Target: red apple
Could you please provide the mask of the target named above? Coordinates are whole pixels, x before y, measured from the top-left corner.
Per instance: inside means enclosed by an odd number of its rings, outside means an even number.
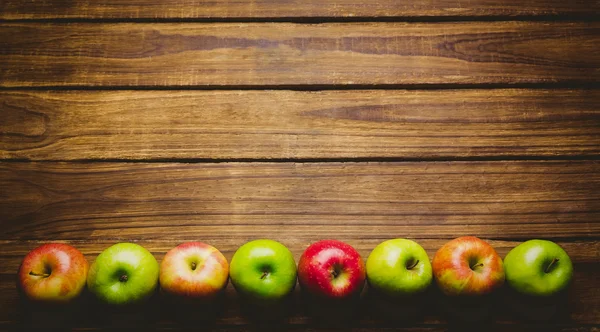
[[[351,246],[343,242],[335,240],[322,240],[309,246],[302,255],[299,262],[298,271],[299,282],[302,288],[312,295],[325,298],[336,299],[342,299],[352,297],[358,295],[362,291],[365,280],[365,267],[362,259],[358,252]]]
[[[85,287],[89,265],[82,253],[78,250],[70,245],[58,243],[41,245],[28,253],[24,259],[19,269],[18,276],[18,286],[23,294],[29,299],[33,301],[56,303],[64,303],[72,300],[79,296]]]
[[[212,298],[219,294],[226,286],[228,282],[229,269],[229,265],[226,259],[221,252],[214,247],[204,243],[198,242],[189,242],[180,245],[170,250],[165,256],[161,264],[160,269],[159,279],[162,291],[172,295],[189,298],[206,299]]]
[[[469,296],[489,294],[503,285],[505,278],[503,264],[502,260],[492,246],[477,237],[468,236],[455,239],[447,243],[438,250],[433,259],[432,264],[434,277],[440,289],[447,295],[469,295]]]

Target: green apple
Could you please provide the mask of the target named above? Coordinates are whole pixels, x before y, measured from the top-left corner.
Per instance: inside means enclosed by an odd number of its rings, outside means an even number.
[[[278,242],[271,240],[262,239],[249,242],[240,247],[236,252],[233,257],[230,264],[230,279],[236,290],[244,297],[258,304],[270,304],[283,299],[294,289],[296,282],[297,269],[294,257],[287,247]]]
[[[370,287],[382,294],[392,297],[400,297],[424,292],[430,285],[432,281],[432,267],[426,252],[418,243],[407,239],[392,239],[384,242],[380,244],[372,251],[367,260],[366,266],[367,278]]]
[[[530,240],[519,245],[511,250],[507,255],[504,261],[506,277],[508,284],[516,291],[523,294],[535,296],[552,296],[564,290],[569,284],[572,278],[573,272],[573,266],[570,258],[563,248],[553,242],[545,240]]]
[[[104,250],[96,259],[90,268],[88,275],[87,284],[89,289],[98,299],[109,304],[120,305],[137,303],[146,299],[151,296],[157,287],[159,275],[159,267],[158,263],[152,254],[147,250],[139,245],[131,243],[118,243]]]

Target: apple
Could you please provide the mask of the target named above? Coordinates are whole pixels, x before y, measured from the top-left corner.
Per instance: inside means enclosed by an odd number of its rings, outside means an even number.
[[[380,293],[390,297],[405,297],[409,295],[414,295],[426,291],[430,285],[432,280],[432,268],[426,251],[416,242],[406,239],[392,239],[384,242],[380,244],[372,251],[367,260],[366,267],[367,280],[371,288]]]
[[[70,245],[59,243],[41,245],[27,254],[22,263],[19,269],[18,276],[18,287],[22,293],[30,300],[38,302],[51,303],[67,303],[78,297],[83,291],[86,281],[89,266],[87,261],[81,252]]]
[[[504,261],[506,276],[506,280],[509,286],[519,293],[532,296],[546,297],[555,295],[565,290],[572,280],[573,272],[573,266],[570,258],[563,248],[553,242],[545,240],[529,240],[512,249],[507,255]]]
[[[386,320],[403,321],[415,318],[429,303],[428,289],[432,281],[432,267],[428,256],[424,249],[416,242],[405,239],[393,239],[381,243],[372,251],[367,260],[366,266],[367,280],[370,287],[367,294],[368,306],[373,316],[379,316]]]
[[[437,284],[442,292],[447,295],[454,296],[474,296],[491,294],[495,290],[499,288],[504,284],[505,276],[502,260],[492,246],[477,237],[469,236],[457,238],[448,242],[437,251],[432,262],[433,274]]]
[[[229,269],[229,265],[226,259],[221,252],[214,247],[204,243],[198,242],[189,242],[180,245],[170,250],[165,256],[160,266],[160,271],[159,280],[162,291],[168,294],[183,297],[201,299],[211,299],[221,293],[228,283]]]
[[[139,245],[132,243],[118,243],[104,250],[96,259],[89,271],[87,282],[89,290],[100,300],[108,304],[118,305],[133,304],[138,303],[150,297],[154,292],[158,284],[159,272],[159,267],[158,263],[152,254],[146,249]]]
[[[323,240],[312,244],[305,250],[300,259],[298,267],[298,278],[302,289],[312,296],[328,299],[345,299],[359,296],[363,288],[365,280],[365,267],[362,259],[358,252],[351,246],[343,242],[336,240]]]
[[[293,256],[289,249],[282,244],[276,241],[264,239],[249,242],[241,246],[235,253],[231,261],[230,268],[230,275],[231,281],[237,291],[245,298],[256,304],[263,305],[269,305],[274,303],[278,303],[289,295],[295,287],[297,271],[296,264]]]

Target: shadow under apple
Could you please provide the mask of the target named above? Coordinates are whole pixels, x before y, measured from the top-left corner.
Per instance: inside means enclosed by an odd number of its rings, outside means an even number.
[[[230,300],[236,301],[239,306],[240,312],[245,319],[254,324],[261,325],[274,325],[287,324],[291,315],[295,310],[296,303],[295,294],[297,292],[292,291],[291,294],[279,299],[267,300],[261,300],[254,298],[245,296],[238,293],[237,298]]]
[[[339,299],[334,299],[321,297],[309,294],[305,291],[301,292],[302,306],[304,313],[311,319],[311,323],[321,326],[328,327],[348,327],[355,326],[358,319],[361,315],[361,294],[349,298]]]
[[[417,323],[423,319],[426,309],[430,311],[433,299],[431,290],[416,294],[399,297],[392,297],[377,291],[372,288],[368,288],[366,292],[365,299],[362,304],[364,312],[368,312],[372,317],[404,325],[406,324]]]
[[[540,297],[522,294],[506,286],[502,293],[502,300],[505,306],[518,318],[532,323],[545,322],[549,322],[568,321],[568,292],[562,292],[552,296],[546,297]]]
[[[160,300],[156,290],[149,297],[139,302],[130,303],[117,305],[105,303],[97,299],[90,293],[88,296],[88,305],[86,311],[87,315],[85,318],[86,323],[94,327],[107,328],[132,328],[139,329],[150,328],[158,323],[162,317],[160,306]]]
[[[228,300],[224,291],[222,291],[214,297],[206,299],[189,298],[171,295],[166,293],[160,292],[159,297],[159,305],[160,315],[166,320],[180,327],[189,327],[189,328],[201,326],[206,327],[214,326],[217,320],[225,311]]]
[[[19,315],[17,319],[17,323],[20,328],[24,330],[43,329],[53,330],[57,329],[74,328],[80,326],[85,321],[89,309],[88,300],[81,296],[68,303],[43,303],[33,302],[23,297],[21,297],[18,303],[18,309]]]
[[[451,296],[443,294],[438,287],[434,285],[432,289],[433,294],[432,298],[441,313],[447,317],[448,321],[451,325],[457,325],[461,326],[475,324],[489,324],[493,323],[493,314],[497,311],[498,303],[498,292],[489,295],[471,296]]]

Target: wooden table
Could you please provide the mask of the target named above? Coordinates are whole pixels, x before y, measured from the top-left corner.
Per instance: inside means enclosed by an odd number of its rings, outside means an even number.
[[[83,251],[90,260],[114,242],[133,241],[148,247],[160,261],[166,251],[185,240],[200,240],[216,246],[229,258],[244,241],[265,237],[282,241],[298,257],[310,242],[335,237],[356,246],[365,258],[380,241],[401,236],[418,240],[431,256],[446,240],[467,234],[486,238],[503,255],[520,242],[533,238],[552,239],[565,247],[575,263],[575,279],[568,296],[568,307],[551,322],[533,323],[517,319],[501,302],[492,326],[479,326],[479,331],[599,331],[600,323],[600,94],[597,84],[600,78],[600,1],[591,0],[211,0],[45,0],[2,0],[0,12],[0,328],[165,329],[198,328],[197,322],[176,319],[160,310],[160,296],[142,310],[106,311],[87,304],[66,313],[36,311],[19,303],[14,277],[22,257],[39,244],[54,241],[71,243]],[[435,297],[422,318],[410,323],[379,319],[366,312],[350,325],[363,330],[404,327],[411,331],[443,331],[449,327],[447,318],[436,310]],[[242,310],[230,285],[224,311],[208,326],[220,330],[243,330],[257,328]],[[278,330],[322,329],[296,307]]]

